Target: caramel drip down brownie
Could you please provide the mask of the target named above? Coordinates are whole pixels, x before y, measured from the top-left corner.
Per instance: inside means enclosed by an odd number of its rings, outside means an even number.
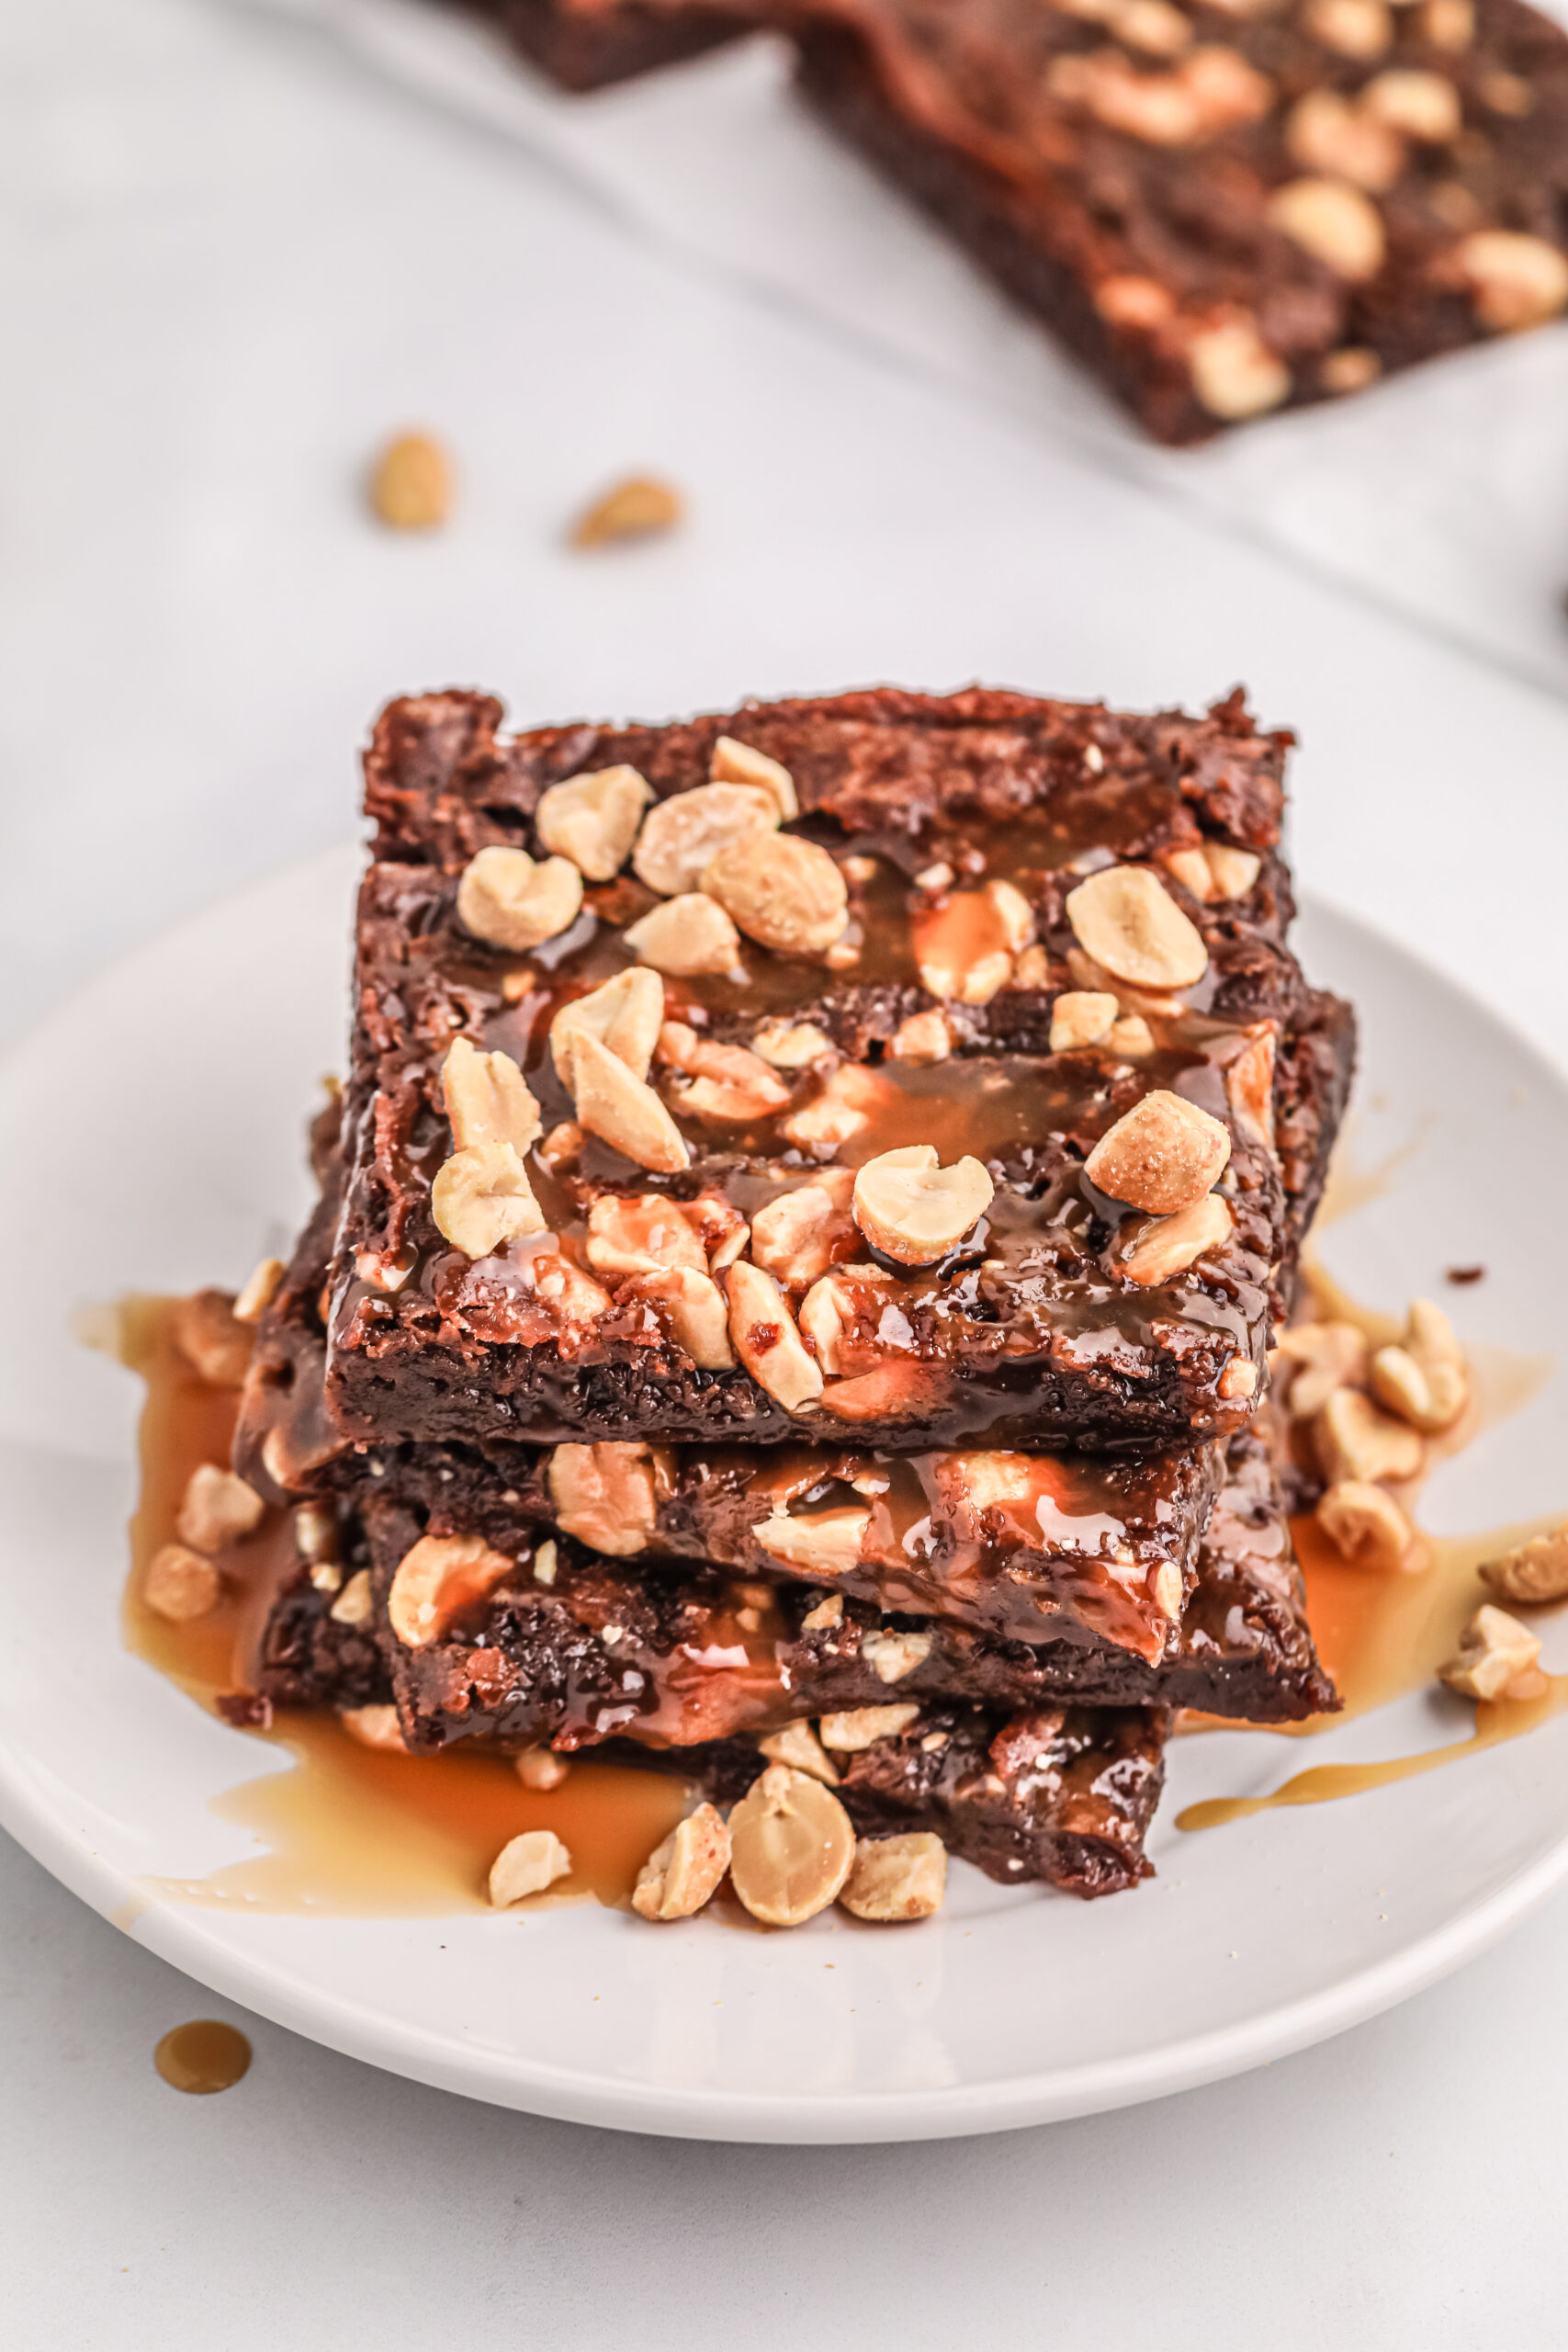
[[[376,851],[361,894],[344,1201],[332,1261],[327,1419],[354,1442],[670,1439],[891,1446],[1145,1447],[1226,1437],[1251,1419],[1266,1348],[1349,1065],[1349,1027],[1308,989],[1283,941],[1292,904],[1278,846],[1285,737],[1259,734],[1235,696],[1204,718],[1136,717],[978,690],[946,698],[879,692],[766,707],[668,729],[557,728],[505,738],[496,703],[453,694],[391,705],[366,762]]]
[[[326,1423],[322,1402],[322,1274],[341,1188],[341,1161],[321,1159],[324,1194],[259,1326],[236,1439],[235,1464],[253,1487],[284,1506],[305,1497],[354,1502],[357,1567],[370,1568],[365,1521],[381,1532],[380,1601],[405,1555],[426,1536],[459,1538],[502,1581],[493,1605],[531,1636],[585,1626],[596,1691],[605,1687],[595,1626],[648,1622],[649,1649],[672,1646],[671,1611],[715,1611],[730,1585],[796,1585],[757,1653],[765,1659],[829,1594],[842,1605],[831,1637],[807,1658],[812,1673],[878,1675],[904,1650],[877,1641],[923,1623],[932,1640],[920,1663],[924,1689],[953,1669],[972,1690],[1070,1693],[1114,1704],[1153,1701],[1258,1721],[1295,1719],[1336,1703],[1316,1663],[1268,1448],[1251,1432],[1217,1446],[1114,1458],[993,1453],[887,1454],[806,1448],[657,1447],[635,1442],[559,1446],[347,1445]],[[323,1623],[344,1577],[301,1575],[284,1598],[270,1654],[287,1679],[269,1693],[287,1702],[289,1676],[338,1637]],[[464,1683],[461,1641],[423,1664],[422,1681]],[[509,1676],[505,1705],[528,1704],[527,1693]],[[547,1587],[531,1565],[549,1543]],[[646,1584],[675,1593],[648,1601]],[[482,1577],[469,1599],[489,1602]]]

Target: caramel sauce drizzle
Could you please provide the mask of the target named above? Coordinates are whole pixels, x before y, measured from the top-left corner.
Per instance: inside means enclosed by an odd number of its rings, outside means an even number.
[[[1295,1736],[1313,1736],[1417,1690],[1436,1688],[1437,1668],[1458,1650],[1462,1629],[1487,1594],[1476,1574],[1482,1564],[1559,1523],[1563,1514],[1553,1512],[1465,1535],[1438,1536],[1417,1527],[1416,1546],[1404,1569],[1388,1575],[1343,1559],[1310,1513],[1295,1516],[1291,1529],[1306,1586],[1309,1620],[1322,1663],[1340,1691],[1344,1711],[1290,1728]],[[1197,1831],[1280,1806],[1324,1803],[1413,1778],[1531,1731],[1568,1707],[1568,1676],[1541,1676],[1530,1695],[1478,1702],[1472,1736],[1429,1750],[1377,1761],[1310,1767],[1263,1797],[1213,1799],[1191,1804],[1176,1816],[1178,1829]],[[1410,1516],[1430,1468],[1526,1406],[1544,1387],[1554,1367],[1553,1358],[1476,1344],[1468,1349],[1472,1399],[1456,1428],[1429,1442],[1422,1476],[1391,1489]],[[1379,1164],[1359,1167],[1341,1141],[1315,1229],[1384,1194],[1426,1133],[1420,1129]],[[1399,1339],[1403,1322],[1357,1300],[1310,1252],[1303,1261],[1303,1278],[1319,1318],[1353,1322],[1375,1348]]]
[[[678,1777],[574,1760],[568,1781],[551,1792],[525,1790],[507,1758],[477,1751],[417,1758],[369,1749],[351,1739],[333,1715],[280,1711],[269,1728],[252,1734],[274,1748],[280,1769],[243,1781],[214,1800],[213,1814],[251,1832],[263,1850],[197,1878],[151,1876],[140,1882],[140,1894],[222,1909],[343,1917],[436,1916],[486,1908],[485,1883],[493,1857],[511,1838],[529,1828],[553,1828],[573,1855],[574,1871],[524,1909],[591,1897],[608,1905],[625,1905],[642,1862],[684,1813],[688,1792]],[[279,1514],[271,1511],[256,1534],[220,1555],[224,1597],[207,1618],[174,1625],[147,1609],[140,1595],[148,1560],[170,1539],[187,1476],[202,1461],[227,1463],[239,1391],[208,1386],[182,1360],[168,1333],[171,1300],[135,1296],[121,1305],[114,1351],[147,1383],[140,1441],[141,1482],[121,1618],[127,1645],[209,1710],[218,1693],[249,1686],[266,1613],[294,1555]]]
[[[247,2074],[253,2054],[248,2039],[236,2028],[221,2020],[193,2020],[171,2030],[159,2041],[154,2051],[154,2065],[163,2079],[178,2091],[193,2095],[210,2095],[231,2087]]]

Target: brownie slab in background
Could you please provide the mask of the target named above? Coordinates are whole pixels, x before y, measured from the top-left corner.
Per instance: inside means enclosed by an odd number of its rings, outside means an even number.
[[[664,729],[558,728],[505,738],[497,703],[455,693],[393,704],[377,727],[366,767],[377,848],[361,896],[345,1202],[337,1230],[326,1395],[330,1420],[355,1442],[669,1438],[929,1445],[1143,1446],[1226,1436],[1249,1419],[1301,1227],[1274,1144],[1277,1104],[1289,1094],[1296,1183],[1310,1185],[1348,1074],[1348,1022],[1332,1030],[1283,942],[1292,903],[1279,847],[1284,736],[1259,733],[1236,695],[1204,717],[1137,717],[983,690],[936,698],[886,691],[769,706]],[[462,1173],[445,1070],[454,1040],[516,1063],[528,1087],[527,1216],[492,1245],[492,1193],[462,1247],[436,1222],[436,1185]],[[1136,1204],[1093,1181],[1143,1102],[1218,1146],[1217,1191]],[[912,1150],[975,1189],[972,1215],[936,1246],[866,1214],[867,1164]],[[504,867],[549,906],[498,914],[479,886]],[[613,1003],[625,1053],[602,1045]]]
[[[701,5],[701,0],[450,0],[450,4],[494,23],[523,54],[565,88],[582,94],[690,59],[756,28],[735,13]]]
[[[1519,0],[1311,0],[1294,7],[1176,6],[1168,0],[822,0],[807,13],[800,84],[815,108],[948,228],[989,273],[1058,334],[1160,441],[1191,443],[1246,418],[1364,389],[1387,374],[1496,334],[1544,322],[1568,307],[1568,33]]]

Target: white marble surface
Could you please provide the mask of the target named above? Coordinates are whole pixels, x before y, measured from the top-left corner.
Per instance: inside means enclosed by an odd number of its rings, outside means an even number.
[[[1192,699],[1246,675],[1264,713],[1302,726],[1295,850],[1303,878],[1453,969],[1561,1056],[1568,1046],[1568,985],[1559,944],[1568,710],[1136,487],[1086,469],[1013,418],[919,377],[619,221],[567,176],[382,82],[313,32],[201,0],[62,0],[0,17],[0,272],[11,362],[0,381],[0,637],[5,646],[0,1037],[16,1036],[85,973],[218,892],[352,829],[355,741],[386,691],[456,680],[496,684],[524,716],[669,709],[885,675],[939,684],[973,674],[1131,700]],[[1561,1899],[1495,1954],[1381,2023],[1255,2076],[1138,2112],[991,2141],[900,2150],[754,2152],[613,2139],[490,2111],[374,2075],[256,2022],[252,2075],[221,2099],[183,2100],[152,2073],[151,2046],[169,2023],[224,2007],[114,1933],[10,1848],[0,1861],[0,2217],[7,2345],[254,2346],[495,2328],[532,2340],[951,2346],[982,2324],[1077,2348],[1146,2335],[1165,2346],[1440,2347],[1555,2342],[1568,1908]],[[360,513],[356,470],[385,430],[423,420],[444,431],[464,469],[458,518],[439,541],[389,541]],[[585,493],[632,465],[666,469],[691,492],[694,524],[679,542],[587,563],[560,550],[558,524]]]

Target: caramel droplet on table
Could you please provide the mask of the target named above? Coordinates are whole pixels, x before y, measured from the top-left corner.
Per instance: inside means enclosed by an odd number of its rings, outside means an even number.
[[[251,2064],[252,2050],[247,2038],[233,2026],[220,2020],[194,2020],[175,2028],[164,2036],[154,2051],[154,2064],[164,2079],[180,2092],[203,2096],[227,2089],[242,2079]]]

